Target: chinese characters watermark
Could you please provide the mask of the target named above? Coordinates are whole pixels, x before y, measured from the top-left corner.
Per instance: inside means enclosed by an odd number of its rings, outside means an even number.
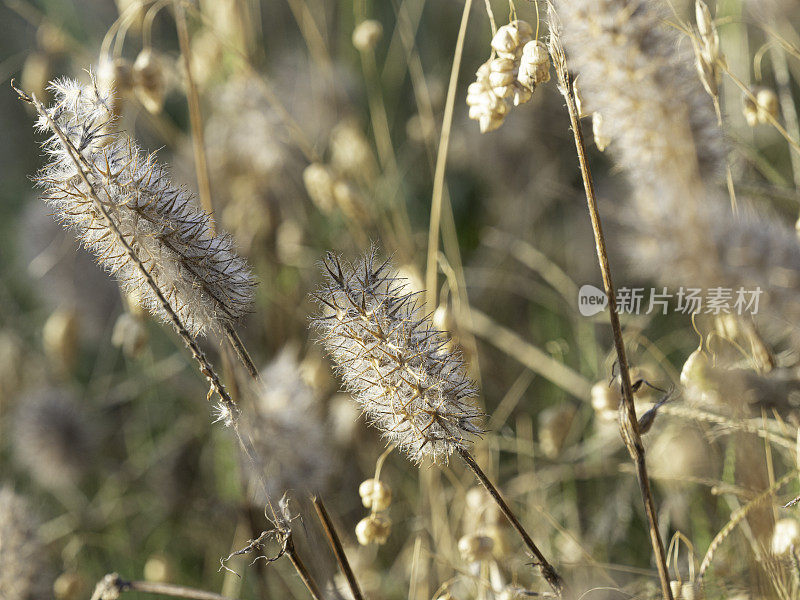
[[[675,291],[670,291],[666,288],[620,287],[616,293],[616,306],[619,314],[666,314],[670,311],[686,314],[707,314],[718,315],[722,314],[753,315],[758,313],[760,295],[764,292],[759,286],[754,289],[716,287],[706,289],[682,286]],[[578,296],[578,309],[583,316],[592,316],[604,310],[609,303],[604,291],[588,283],[580,288]]]

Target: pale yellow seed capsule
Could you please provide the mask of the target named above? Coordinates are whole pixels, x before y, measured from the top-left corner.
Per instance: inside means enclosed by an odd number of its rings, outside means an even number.
[[[438,306],[434,313],[432,318],[434,326],[440,331],[445,332],[452,332],[455,327],[455,323],[452,312],[446,303]]]
[[[355,531],[358,543],[364,546],[372,544],[382,545],[386,542],[391,531],[391,520],[383,514],[372,514],[358,522]]]
[[[680,600],[682,597],[682,589],[683,585],[682,582],[673,579],[670,583],[670,588],[672,592],[673,598],[676,600]]]
[[[599,151],[603,152],[611,141],[611,140],[605,132],[604,130],[603,119],[602,115],[598,112],[594,112],[592,115],[592,119],[593,133],[595,144]]]
[[[759,124],[759,112],[758,107],[748,94],[744,94],[743,99],[742,112],[749,127],[754,127]]]
[[[337,179],[333,185],[333,196],[336,204],[343,214],[353,221],[365,224],[369,221],[368,209],[361,193],[355,185],[346,179]]]
[[[392,498],[392,493],[390,487],[382,481],[373,479],[367,479],[360,484],[359,489],[359,494],[365,507],[377,511],[381,511],[385,510],[390,506]]]
[[[84,595],[85,583],[83,579],[79,574],[72,572],[65,572],[58,576],[53,585],[53,594],[57,600],[77,600]]]
[[[318,163],[312,163],[303,171],[303,181],[307,192],[310,198],[320,211],[325,214],[329,214],[335,209],[335,200],[333,194],[334,177],[329,168],[325,165]]]
[[[709,36],[713,30],[713,23],[709,8],[703,0],[696,0],[695,8],[696,20],[700,34],[703,38]]]
[[[573,93],[578,114],[579,118],[583,118],[591,114],[585,110],[584,102],[582,96],[580,88],[578,82],[578,77],[576,77],[573,82]]]
[[[125,355],[130,358],[135,358],[140,355],[147,343],[148,337],[146,329],[141,319],[134,316],[127,312],[125,312],[118,317],[114,325],[112,332],[111,341],[114,346],[122,349]]]
[[[58,55],[63,53],[66,48],[66,39],[61,30],[56,26],[46,21],[39,26],[36,34],[37,42],[40,48],[46,53],[52,55]]]
[[[361,52],[364,52],[373,50],[382,37],[383,31],[382,25],[378,21],[372,20],[365,20],[358,24],[354,30],[352,36],[352,42],[355,48]]]
[[[49,316],[43,327],[43,346],[48,357],[69,371],[76,362],[78,351],[78,337],[79,325],[77,313],[71,309],[58,309]]]
[[[576,410],[574,406],[570,404],[564,404],[546,409],[539,414],[539,430],[538,432],[539,440],[542,450],[547,457],[552,459],[557,457],[561,450],[572,425]]]
[[[46,99],[48,93],[46,89],[50,78],[51,66],[51,61],[47,54],[40,52],[33,52],[25,59],[20,77],[23,89],[35,95],[40,99]]]
[[[771,549],[774,555],[780,556],[789,553],[794,548],[800,547],[800,524],[795,518],[785,518],[778,520],[775,524],[771,544]]]
[[[548,50],[543,42],[538,40],[528,42],[523,48],[519,71],[519,81],[528,88],[532,88],[536,85],[548,82],[550,78],[550,59]]]
[[[115,116],[121,115],[124,99],[133,91],[133,67],[129,60],[120,57],[113,59],[106,57],[100,59],[97,70],[97,83],[100,90],[113,93],[111,109]]]
[[[137,57],[133,65],[133,76],[136,96],[147,111],[153,114],[159,114],[163,107],[165,91],[165,79],[163,66],[161,61],[151,49],[147,48],[142,50]]]
[[[766,124],[771,122],[770,116],[775,120],[779,115],[779,102],[776,93],[771,88],[759,88],[756,94],[757,108],[757,116],[759,123]]]
[[[710,373],[711,365],[708,355],[699,348],[689,355],[682,368],[680,376],[680,381],[683,386],[689,388],[694,388],[703,391],[713,387],[713,383],[710,380]]]
[[[329,143],[331,155],[330,164],[339,172],[356,178],[371,179],[375,166],[374,157],[370,146],[361,129],[351,122],[347,121],[339,124],[332,130]]]
[[[143,571],[144,579],[148,581],[163,583],[167,583],[173,579],[173,570],[170,559],[166,556],[161,554],[154,554],[147,559]]]
[[[488,536],[473,534],[469,534],[461,538],[458,543],[458,548],[463,560],[471,563],[492,558],[492,553],[494,546],[494,540]]]
[[[621,397],[618,386],[612,385],[610,387],[607,381],[599,381],[591,387],[591,404],[598,418],[603,421],[615,421],[617,417]]]

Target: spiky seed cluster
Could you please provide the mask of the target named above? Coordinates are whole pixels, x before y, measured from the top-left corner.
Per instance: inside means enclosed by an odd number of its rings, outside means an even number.
[[[2,484],[0,488],[0,597],[4,600],[37,600],[51,597],[48,582],[48,572],[45,556],[45,549],[37,535],[39,525],[32,514],[25,498],[15,492],[9,484]]]
[[[379,262],[373,250],[353,265],[329,253],[324,262],[329,281],[315,296],[323,311],[313,321],[322,335],[321,340],[334,361],[347,389],[360,405],[369,422],[381,430],[386,438],[408,454],[416,462],[427,456],[437,461],[446,460],[454,450],[465,449],[481,432],[481,413],[471,400],[478,393],[471,381],[467,378],[461,356],[445,348],[449,336],[433,327],[429,317],[422,314],[414,292],[408,292],[406,281],[395,274],[388,261]]]
[[[233,252],[232,240],[226,235],[215,235],[211,217],[200,209],[189,192],[172,184],[164,167],[157,163],[152,154],[145,155],[127,135],[113,132],[114,119],[109,96],[100,90],[94,81],[87,86],[66,78],[50,85],[56,100],[48,113],[79,151],[89,168],[88,176],[99,198],[124,237],[192,336],[230,325],[248,311],[252,301],[254,282],[247,264]],[[44,189],[43,199],[51,205],[62,223],[75,229],[81,242],[97,256],[99,262],[116,277],[127,292],[136,294],[146,308],[166,321],[168,317],[142,273],[133,262],[93,201],[68,151],[54,132],[42,145],[51,160],[36,179]],[[41,115],[36,126],[41,131],[50,131],[47,119]]]

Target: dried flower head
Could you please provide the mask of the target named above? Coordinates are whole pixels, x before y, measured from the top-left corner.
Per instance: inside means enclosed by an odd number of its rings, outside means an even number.
[[[39,525],[34,518],[24,497],[16,493],[10,485],[0,485],[0,597],[4,600],[35,600],[47,598],[51,596],[47,579],[47,565],[44,558],[45,550],[37,535]]]
[[[131,247],[190,334],[196,336],[208,329],[217,330],[228,326],[248,311],[252,300],[254,282],[245,261],[234,253],[232,241],[227,235],[215,235],[212,218],[200,209],[189,191],[172,185],[164,167],[156,162],[153,155],[145,155],[127,135],[113,132],[114,118],[108,94],[101,91],[94,80],[88,86],[66,78],[51,85],[56,101],[48,113],[81,155],[98,198],[124,239]],[[117,278],[126,292],[137,293],[142,305],[167,322],[169,318],[141,270],[136,265],[94,202],[67,149],[57,135],[53,132],[43,145],[51,161],[38,175],[37,182],[44,188],[43,199],[52,206],[61,222],[74,228],[83,244],[97,255],[99,262]],[[48,120],[43,114],[36,123],[39,130],[50,131]]]
[[[427,455],[435,460],[447,459],[454,450],[463,449],[482,432],[480,425],[481,413],[471,400],[477,393],[473,383],[467,378],[461,356],[445,348],[448,336],[434,327],[429,317],[422,314],[415,291],[407,291],[407,283],[393,272],[388,261],[378,262],[374,249],[353,265],[329,253],[324,262],[329,282],[314,296],[323,310],[314,323],[348,390],[359,403],[368,420],[379,429],[390,442],[394,443],[417,462]]]

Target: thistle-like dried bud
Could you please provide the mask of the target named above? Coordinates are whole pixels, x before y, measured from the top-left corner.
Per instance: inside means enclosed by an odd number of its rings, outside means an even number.
[[[360,484],[359,489],[359,494],[365,507],[377,511],[382,511],[387,509],[391,503],[392,495],[391,488],[382,481],[373,479],[367,479]]]
[[[229,236],[215,234],[212,218],[200,209],[190,193],[170,182],[164,167],[157,163],[153,155],[145,155],[128,135],[111,131],[114,118],[107,95],[95,83],[84,85],[65,79],[51,84],[57,103],[47,111],[81,155],[96,195],[116,227],[190,334],[196,336],[209,329],[216,330],[229,326],[248,311],[252,300],[254,282],[247,264],[233,252],[233,243]],[[99,262],[116,277],[126,292],[136,292],[143,306],[166,321],[172,322],[153,289],[96,204],[77,169],[69,151],[54,132],[43,144],[51,162],[38,174],[37,181],[44,189],[43,199],[52,206],[63,224],[74,227],[81,242],[97,255]],[[41,115],[36,126],[41,131],[50,131],[49,119]]]
[[[391,521],[387,516],[380,514],[372,514],[358,522],[355,531],[358,543],[364,546],[374,544],[381,545],[386,543],[391,532]]]
[[[365,20],[358,24],[355,28],[352,35],[352,42],[354,46],[358,51],[363,52],[373,50],[382,37],[383,31],[382,25],[378,21],[372,20]]]
[[[148,112],[155,114],[160,113],[163,107],[166,84],[163,65],[158,56],[151,49],[147,48],[140,52],[133,64],[133,76],[136,96]]]
[[[386,438],[408,454],[416,462],[427,456],[436,461],[446,460],[453,451],[466,448],[482,431],[480,425],[481,413],[471,400],[478,393],[466,374],[460,355],[445,349],[448,336],[434,327],[418,306],[415,292],[406,291],[407,284],[393,272],[388,261],[379,263],[373,251],[353,265],[329,253],[324,262],[329,282],[314,295],[323,312],[313,320],[321,335],[321,341],[334,361],[347,389],[360,404],[369,422],[381,430]]]

